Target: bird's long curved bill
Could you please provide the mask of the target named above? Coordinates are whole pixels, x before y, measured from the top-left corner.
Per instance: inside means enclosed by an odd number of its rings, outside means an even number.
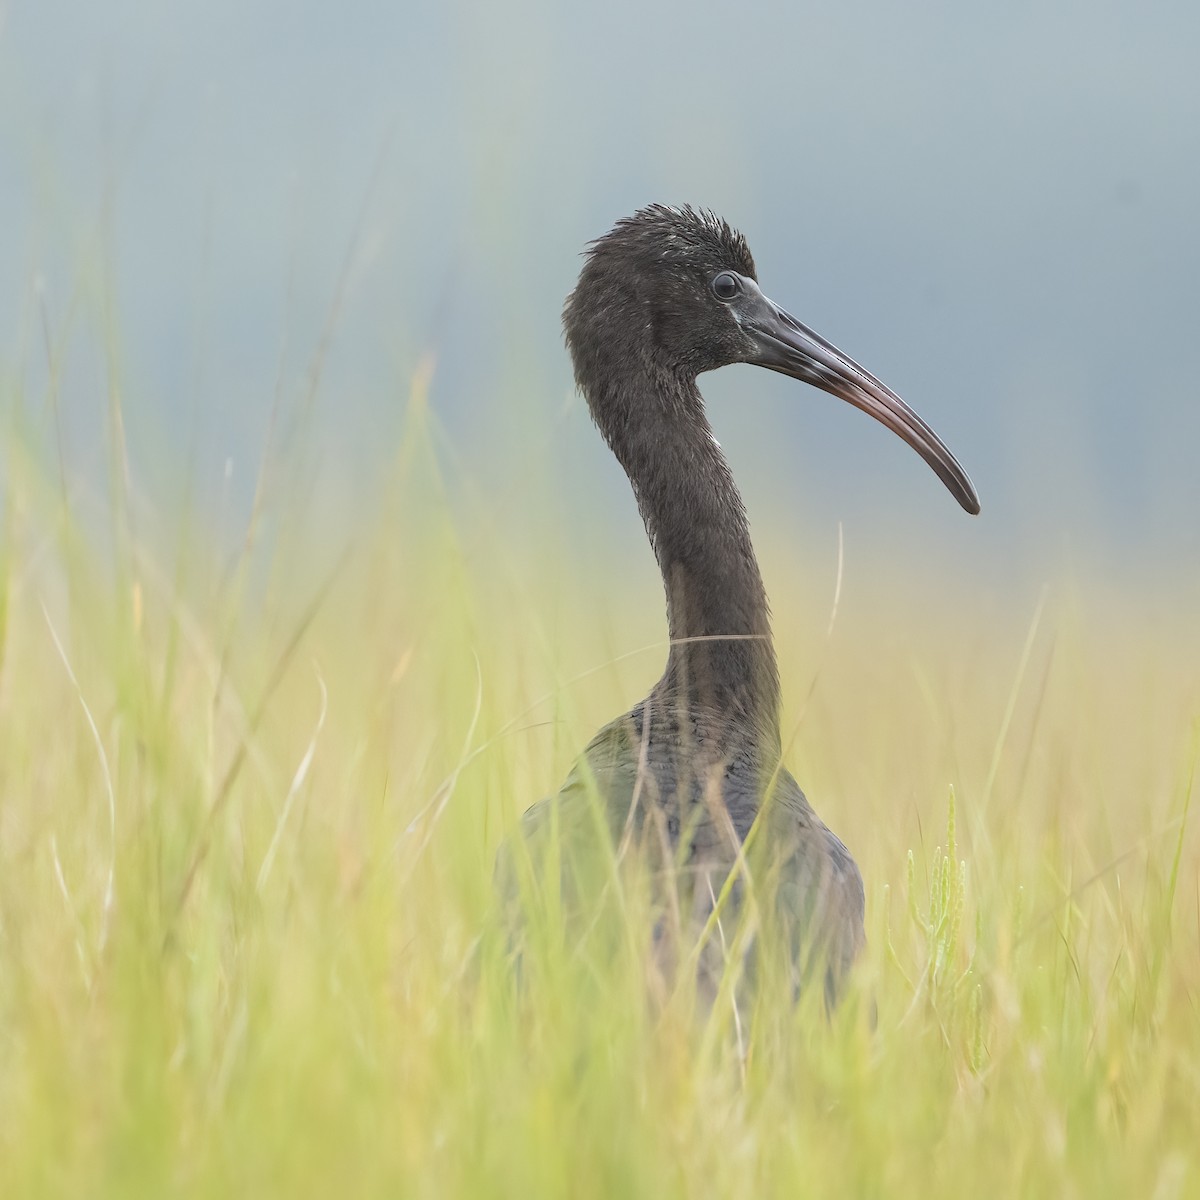
[[[766,302],[745,325],[758,344],[758,353],[751,361],[813,385],[865,411],[899,436],[923,457],[967,512],[976,515],[981,507],[973,484],[960,464],[934,431],[891,389],[819,335],[802,324],[784,310],[762,297]]]

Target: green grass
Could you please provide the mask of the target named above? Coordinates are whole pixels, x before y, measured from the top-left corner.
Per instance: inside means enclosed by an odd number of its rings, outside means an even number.
[[[497,843],[522,808],[555,787],[594,728],[638,698],[662,660],[657,601],[600,565],[473,537],[471,505],[454,517],[443,497],[419,394],[382,496],[346,551],[310,544],[275,496],[281,534],[268,540],[256,515],[247,554],[219,551],[201,513],[165,529],[120,481],[103,504],[41,470],[15,433],[5,437],[0,609],[0,1196],[187,1196],[1183,1196],[1200,1194],[1200,842],[1190,810],[1198,744],[1200,631],[1160,597],[1105,594],[1077,579],[1037,596],[985,603],[958,581],[916,581],[849,568],[830,637],[831,564],[787,562],[761,539],[780,634],[790,763],[822,814],[855,851],[867,884],[869,946],[849,999],[833,1019],[768,996],[743,1013],[722,1002],[709,1014],[649,997],[638,937],[604,963],[546,941],[517,989],[492,917],[491,869]]]

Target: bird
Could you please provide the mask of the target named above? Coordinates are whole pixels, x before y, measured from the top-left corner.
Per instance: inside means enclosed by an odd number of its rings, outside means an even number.
[[[598,889],[610,873],[603,863],[637,845],[670,881],[655,942],[673,946],[663,957],[677,964],[684,932],[693,940],[724,914],[738,914],[753,888],[761,933],[782,937],[792,989],[798,994],[816,977],[832,1009],[865,942],[863,877],[845,844],[822,822],[782,760],[780,680],[766,596],[740,494],[709,422],[697,378],[734,362],[754,364],[807,383],[868,413],[918,451],[967,513],[979,513],[979,498],[967,474],[937,435],[892,389],[763,294],[746,238],[710,210],[654,204],[636,211],[589,245],[577,284],[564,304],[563,326],[576,384],[600,433],[627,475],[663,580],[670,643],[664,673],[645,698],[595,734],[557,793],[526,810],[516,839],[531,870],[545,869],[550,843],[564,893],[588,904],[587,872]],[[510,844],[498,864],[514,894],[514,855]],[[725,959],[702,956],[700,971],[719,975]]]

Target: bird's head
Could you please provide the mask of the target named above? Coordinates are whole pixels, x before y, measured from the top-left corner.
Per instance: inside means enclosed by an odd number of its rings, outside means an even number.
[[[754,262],[744,237],[709,211],[652,205],[623,220],[591,245],[580,278],[564,309],[564,327],[578,382],[594,405],[604,375],[619,364],[624,369],[687,378],[731,363],[744,362],[766,367],[811,384],[869,413],[913,447],[928,462],[967,513],[979,513],[979,500],[969,477],[934,431],[886,385],[765,296],[758,285]]]

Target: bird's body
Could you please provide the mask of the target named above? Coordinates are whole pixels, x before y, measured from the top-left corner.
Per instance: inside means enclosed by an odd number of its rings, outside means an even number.
[[[553,830],[583,849],[607,835],[615,848],[636,844],[671,872],[676,917],[691,928],[707,920],[732,870],[737,873],[733,908],[747,886],[754,888],[761,918],[775,925],[789,947],[798,985],[820,964],[831,1001],[863,941],[864,894],[860,873],[842,842],[821,823],[781,760],[779,679],[765,595],[741,498],[705,413],[696,375],[733,361],[755,362],[803,379],[869,410],[918,448],[969,511],[979,508],[969,481],[937,437],[884,385],[774,305],[757,288],[754,264],[744,239],[712,214],[654,206],[636,213],[594,244],[563,317],[577,382],[602,433],[630,480],[664,580],[671,643],[665,672],[645,700],[598,732],[558,795],[530,809],[523,822],[526,843],[536,845]]]

